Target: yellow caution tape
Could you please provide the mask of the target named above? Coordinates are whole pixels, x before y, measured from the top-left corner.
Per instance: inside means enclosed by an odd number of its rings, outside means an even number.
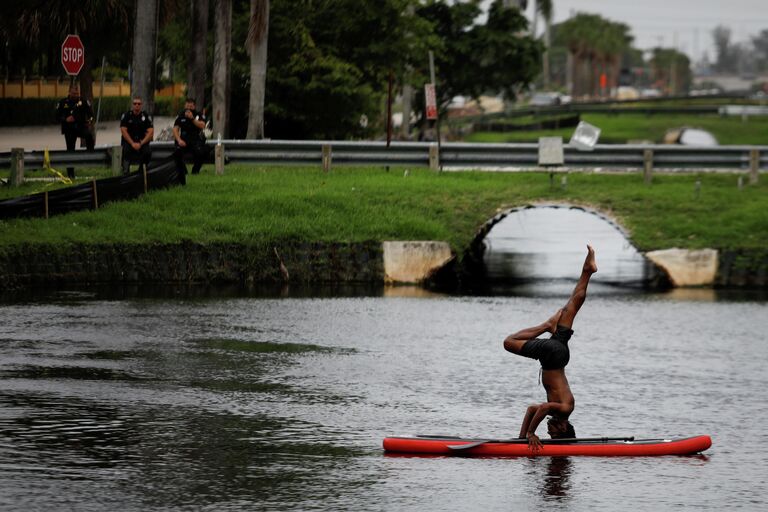
[[[60,181],[66,184],[72,184],[72,180],[65,176],[55,169],[51,167],[50,162],[50,156],[47,147],[44,151],[43,169],[53,174],[58,177]]]

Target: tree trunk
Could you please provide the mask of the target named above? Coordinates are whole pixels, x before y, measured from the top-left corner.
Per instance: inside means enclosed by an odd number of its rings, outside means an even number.
[[[93,78],[92,73],[93,67],[94,45],[89,38],[81,36],[85,50],[83,66],[78,76],[81,97],[89,101],[93,102]]]
[[[404,83],[402,87],[402,121],[400,131],[401,138],[408,140],[410,137],[410,116],[412,108],[413,87],[410,84]]]
[[[269,0],[251,0],[251,20],[248,38],[248,47],[250,55],[250,89],[249,116],[247,134],[248,139],[264,138],[264,112],[267,60],[267,51],[269,16]]]
[[[549,90],[550,86],[550,61],[549,54],[550,56],[551,33],[551,18],[545,18],[544,40],[545,48],[542,56],[543,60],[542,64],[543,80],[543,85],[546,90]]]
[[[152,114],[154,110],[155,70],[156,50],[157,20],[157,0],[137,0],[133,44],[131,91],[132,96],[138,96],[143,99],[145,110]]]
[[[188,62],[187,91],[187,97],[194,98],[198,110],[202,111],[205,105],[206,63],[209,0],[191,0],[191,18],[192,32],[191,36],[192,42]]]
[[[213,73],[212,102],[212,110],[213,130],[224,138],[229,138],[229,121],[230,75],[231,43],[232,8],[232,0],[215,0],[215,43]]]

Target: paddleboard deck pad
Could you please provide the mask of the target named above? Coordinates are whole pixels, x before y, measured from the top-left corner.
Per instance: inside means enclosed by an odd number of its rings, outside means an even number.
[[[539,456],[639,456],[690,455],[699,453],[708,449],[712,443],[710,436],[704,435],[685,438],[655,439],[611,438],[599,438],[564,440],[556,440],[542,439],[543,446],[535,453],[529,449],[526,439],[513,439],[501,440],[467,439],[458,437],[421,435],[414,437],[388,437],[383,440],[383,448],[388,453],[444,455],[453,456],[488,456],[492,457]],[[477,446],[462,448],[472,443]]]

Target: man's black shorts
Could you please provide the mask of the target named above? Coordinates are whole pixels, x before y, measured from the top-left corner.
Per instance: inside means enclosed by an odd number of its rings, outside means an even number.
[[[570,356],[569,349],[567,344],[573,333],[571,329],[558,325],[555,333],[548,339],[532,339],[527,341],[523,346],[519,355],[539,360],[543,369],[548,370],[559,369],[563,368],[568,364]]]

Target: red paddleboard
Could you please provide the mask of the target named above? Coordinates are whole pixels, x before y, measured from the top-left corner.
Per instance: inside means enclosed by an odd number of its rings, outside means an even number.
[[[708,434],[685,438],[656,439],[612,438],[560,439],[556,440],[542,439],[543,446],[536,453],[529,449],[526,439],[466,439],[455,437],[428,436],[406,437],[388,437],[383,440],[383,449],[389,453],[501,457],[512,456],[649,456],[672,455],[692,455],[706,450],[713,444]]]

